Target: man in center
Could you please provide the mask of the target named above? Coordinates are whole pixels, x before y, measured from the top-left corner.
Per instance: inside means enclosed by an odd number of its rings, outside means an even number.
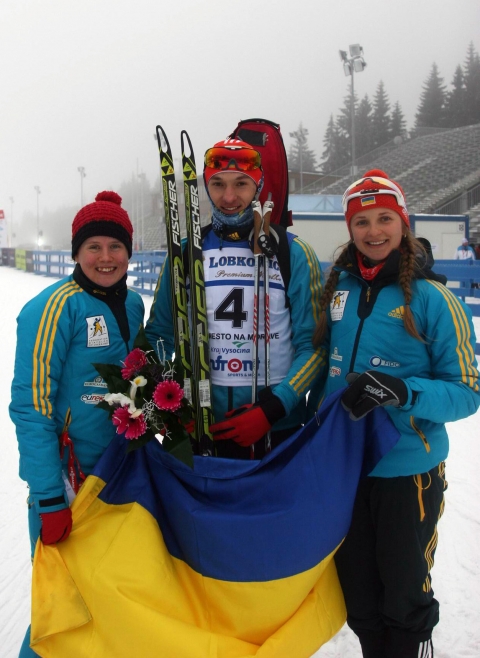
[[[270,386],[266,388],[263,354],[263,311],[259,312],[259,329],[258,400],[252,404],[254,269],[253,244],[254,211],[252,204],[259,197],[263,184],[263,174],[260,154],[250,145],[237,139],[225,139],[206,151],[204,163],[204,182],[212,207],[212,222],[203,232],[202,244],[208,323],[212,408],[215,423],[211,428],[217,456],[245,459],[251,458],[253,444],[255,458],[262,458],[267,450],[265,437],[269,431],[273,449],[303,425],[306,414],[306,395],[320,363],[320,353],[312,346],[312,334],[318,319],[318,301],[322,291],[322,275],[319,261],[313,249],[300,238],[288,234],[282,226],[273,226],[279,242],[279,252],[270,261],[269,273],[270,295]],[[174,343],[169,262],[168,256],[161,272],[146,331],[152,345],[162,337],[168,359],[174,350]],[[263,309],[263,285],[261,285],[259,309]]]

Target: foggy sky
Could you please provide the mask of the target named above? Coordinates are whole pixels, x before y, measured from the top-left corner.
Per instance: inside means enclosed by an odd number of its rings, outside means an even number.
[[[344,76],[338,51],[358,42],[363,46],[367,68],[355,77],[355,90],[360,100],[367,92],[371,101],[381,79],[392,105],[398,100],[407,119],[408,128],[412,128],[419,95],[434,61],[449,88],[457,64],[463,64],[470,40],[480,50],[480,0],[356,0],[79,0],[0,0],[0,207],[9,219],[12,196],[14,217],[19,219],[25,211],[36,212],[36,185],[40,186],[40,211],[80,203],[80,166],[85,166],[84,201],[89,203],[100,189],[116,189],[123,180],[144,171],[152,185],[158,177],[158,150],[153,137],[156,124],[161,123],[168,135],[176,158],[180,157],[180,130],[187,129],[193,142],[199,171],[205,149],[231,132],[239,120],[256,116],[280,123],[288,150],[289,132],[297,129],[300,120],[309,131],[309,144],[320,160],[329,114],[336,116],[349,90],[350,79]]]

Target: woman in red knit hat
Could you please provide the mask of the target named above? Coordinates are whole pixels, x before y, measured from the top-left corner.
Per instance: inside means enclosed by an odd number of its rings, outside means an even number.
[[[341,401],[353,422],[382,406],[399,432],[399,441],[359,485],[350,530],[335,559],[345,598],[349,625],[359,637],[364,658],[433,658],[432,631],[439,618],[439,605],[433,594],[431,572],[437,541],[437,523],[443,511],[446,483],[444,461],[448,453],[448,438],[444,424],[474,414],[480,403],[480,394],[475,349],[475,336],[469,308],[443,285],[444,280],[429,269],[434,261],[411,231],[404,193],[402,187],[381,170],[372,170],[347,188],[342,201],[350,237],[333,266],[320,301],[320,318],[314,338],[315,344],[323,347],[328,375],[321,394],[326,395],[347,385]],[[319,397],[312,391],[310,403]]]
[[[47,288],[25,305],[18,318],[17,345],[10,415],[16,427],[20,456],[20,476],[28,485],[28,511],[32,556],[39,536],[44,545],[66,540],[72,528],[72,517],[69,505],[84,478],[89,474],[115,434],[115,429],[106,412],[95,407],[108,390],[92,363],[122,363],[130,350],[139,327],[143,322],[144,308],[141,296],[126,287],[127,269],[132,250],[132,225],[127,213],[121,206],[121,197],[113,191],[99,193],[94,202],[83,207],[75,217],[72,226],[72,256],[76,264],[72,274]],[[38,655],[29,647],[30,634],[28,630],[20,654],[21,658]]]

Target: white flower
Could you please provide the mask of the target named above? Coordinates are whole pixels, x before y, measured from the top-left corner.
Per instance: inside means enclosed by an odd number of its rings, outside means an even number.
[[[124,406],[128,406],[130,414],[134,413],[137,410],[131,398],[121,393],[109,393],[105,395],[105,401],[111,406],[118,404],[123,407]]]
[[[141,388],[147,384],[147,379],[140,375],[130,381],[131,385],[129,393],[131,400],[134,400],[137,390],[137,388]]]

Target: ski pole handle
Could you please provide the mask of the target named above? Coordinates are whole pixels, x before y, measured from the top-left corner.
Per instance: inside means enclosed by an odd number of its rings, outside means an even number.
[[[267,200],[264,204],[262,214],[262,224],[258,239],[258,246],[266,258],[271,259],[273,258],[277,250],[275,242],[272,239],[270,235],[270,221],[274,204],[271,198],[271,193],[269,193]]]
[[[269,230],[271,217],[274,205],[274,202],[271,200],[272,196],[271,192],[269,192],[268,197],[263,206],[263,213],[262,211],[263,219],[263,227],[264,231],[267,236],[269,235]]]
[[[261,205],[259,201],[253,201],[252,204],[254,216],[254,222],[253,245],[253,251],[254,255],[260,255],[262,252],[260,247],[258,243],[259,236],[262,228],[262,220],[263,222],[262,213],[262,209]]]

